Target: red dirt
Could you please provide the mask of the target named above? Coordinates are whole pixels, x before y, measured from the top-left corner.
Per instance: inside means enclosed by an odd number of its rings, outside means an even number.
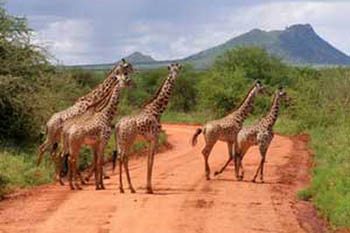
[[[200,135],[199,145],[193,148],[190,145],[190,139],[196,127],[180,125],[164,125],[169,141],[172,145],[172,149],[156,155],[153,178],[154,195],[145,194],[146,170],[146,158],[134,160],[130,162],[132,180],[137,192],[136,194],[130,194],[127,189],[125,194],[119,194],[116,173],[106,183],[106,191],[94,191],[94,185],[85,186],[83,191],[70,191],[67,186],[63,187],[56,184],[37,187],[0,203],[0,233],[9,232],[104,232],[129,232],[155,233],[162,232],[228,232],[232,233],[269,232],[322,232],[325,228],[319,224],[318,220],[311,220],[316,214],[307,212],[313,209],[310,205],[306,207],[302,202],[296,201],[296,191],[308,183],[308,169],[310,165],[310,155],[307,150],[305,138],[289,138],[276,135],[268,152],[265,174],[265,184],[252,183],[247,181],[235,182],[232,165],[225,172],[209,181],[205,180],[203,159],[200,152],[203,146],[203,140]],[[220,142],[215,146],[210,158],[210,164],[213,172],[220,167],[227,157],[227,145]],[[260,159],[257,148],[252,148],[245,157],[244,164],[246,173],[245,180],[251,180]]]

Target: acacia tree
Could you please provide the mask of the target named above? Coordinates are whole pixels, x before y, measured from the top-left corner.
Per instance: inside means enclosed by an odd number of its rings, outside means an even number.
[[[44,98],[43,93],[49,93],[48,89],[42,84],[50,82],[48,77],[54,72],[54,67],[49,63],[43,50],[31,43],[31,37],[32,31],[28,28],[26,19],[10,15],[5,9],[3,5],[0,5],[0,86],[1,90],[0,95],[0,142],[15,141],[22,141],[37,138],[39,129],[44,115],[42,110],[47,106],[50,99],[48,95]]]
[[[32,44],[31,42],[32,34],[32,30],[27,26],[27,22],[25,18],[10,15],[4,8],[3,5],[0,5],[0,75],[8,75],[29,78],[38,78],[48,71],[52,71],[53,67],[49,63],[46,57],[44,50],[39,47]]]

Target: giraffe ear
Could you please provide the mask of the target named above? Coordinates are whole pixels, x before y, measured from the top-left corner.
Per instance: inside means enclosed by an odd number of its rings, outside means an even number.
[[[168,65],[167,67],[170,72],[171,69],[171,65]]]
[[[124,65],[126,62],[126,61],[123,57],[121,60]]]

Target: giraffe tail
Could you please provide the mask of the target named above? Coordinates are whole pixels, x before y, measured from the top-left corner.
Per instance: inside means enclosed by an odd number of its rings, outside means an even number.
[[[118,160],[118,155],[117,140],[117,136],[119,129],[119,123],[118,123],[116,124],[115,124],[113,128],[115,129],[115,135],[114,133],[115,139],[115,150],[113,150],[112,159],[112,170],[114,173],[116,165],[117,158]]]
[[[41,146],[40,144],[39,151],[37,162],[37,166],[39,166],[42,160],[44,152],[47,150],[47,139],[45,139],[45,141]],[[48,139],[48,128],[46,125],[45,130],[45,134]]]
[[[192,138],[192,146],[195,146],[197,143],[197,137],[202,133],[202,129],[201,128],[197,128],[195,133],[194,134]]]

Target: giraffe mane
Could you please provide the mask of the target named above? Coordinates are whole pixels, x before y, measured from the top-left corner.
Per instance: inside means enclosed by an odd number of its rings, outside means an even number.
[[[269,111],[263,116],[266,117],[268,116],[270,112],[278,97],[278,93],[276,91],[272,98],[272,101],[270,105],[269,110]]]
[[[255,87],[255,82],[254,84],[249,90],[242,100],[240,104],[233,110],[230,112],[229,113],[229,114],[233,113],[239,109],[243,104],[251,92]]]
[[[109,102],[111,98],[113,93],[113,89],[111,89],[109,93],[104,97],[106,98],[101,99],[96,105],[94,109],[95,112],[99,112],[103,110],[107,105]]]
[[[167,76],[162,82],[160,86],[158,88],[156,92],[153,96],[153,97],[147,100],[143,103],[142,107],[144,107],[152,102],[157,98],[161,91],[164,85],[167,80]]]

